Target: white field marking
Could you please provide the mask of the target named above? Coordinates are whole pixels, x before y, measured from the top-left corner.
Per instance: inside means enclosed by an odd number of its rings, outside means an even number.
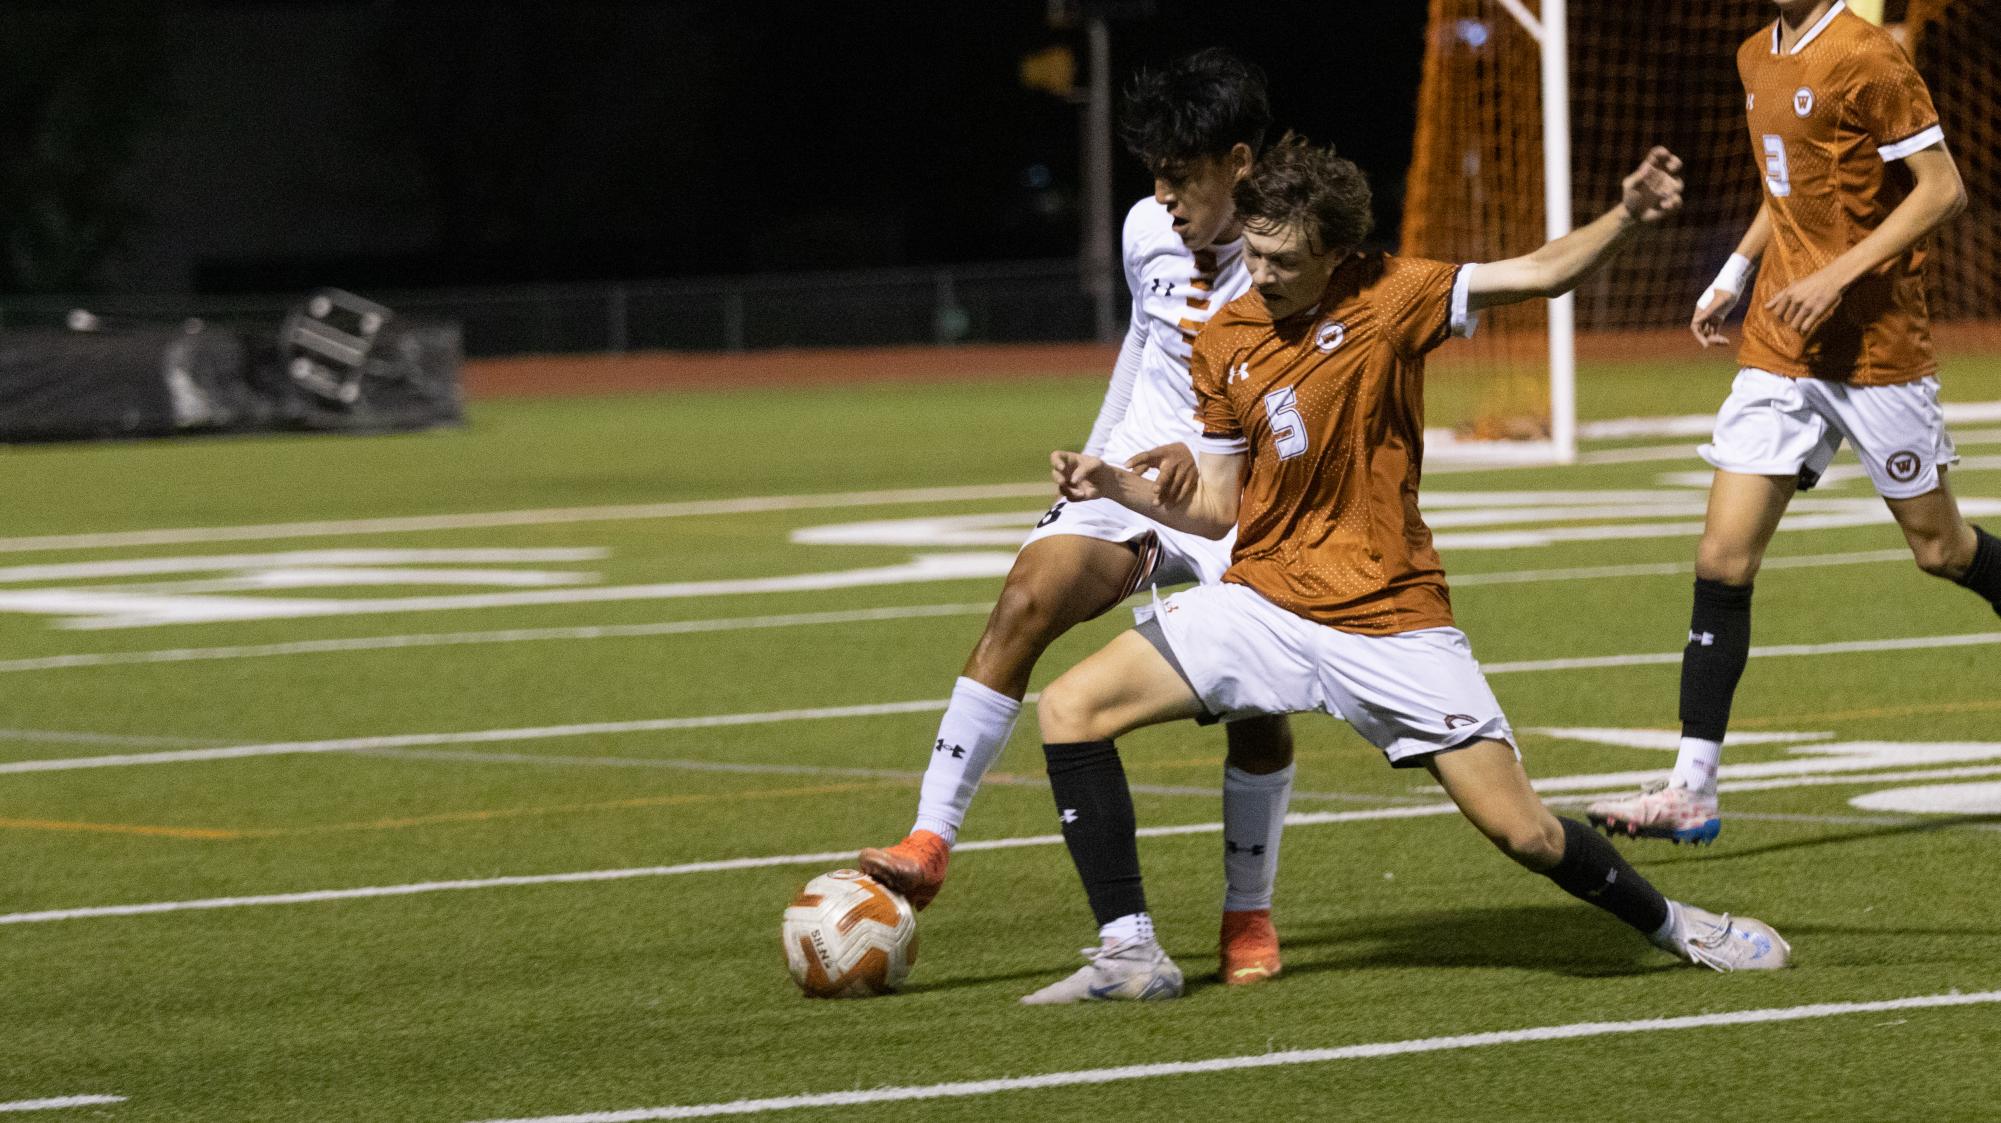
[[[215,527],[179,528],[99,533],[0,538],[0,553],[319,537],[337,537],[431,531],[642,520],[833,508],[1044,497],[1052,494],[1051,484],[1046,482],[940,487],[600,506]]]
[[[1723,781],[1718,784],[1719,794],[1818,787],[1859,785],[1967,778],[1983,778],[2001,775],[2001,766],[1969,766],[1954,768],[1938,768],[1825,775],[1787,775],[1772,779]],[[1585,777],[1554,777],[1531,783],[1540,791],[1549,788],[1545,801],[1552,804],[1573,804],[1632,794],[1630,787],[1577,792],[1565,790],[1578,787],[1597,788],[1600,784],[1572,784],[1573,780],[1603,781],[1628,776],[1658,778],[1660,772],[1616,774]],[[1804,821],[1814,820],[1813,816],[1786,816]],[[1432,791],[1443,791],[1433,786]]]
[[[912,701],[746,713],[455,732],[367,736],[307,741],[279,742],[90,757],[39,759],[0,763],[0,774],[41,772],[178,763],[286,755],[302,755],[453,744],[474,744],[606,735],[942,711],[948,703],[944,698]]]
[[[655,636],[797,626],[985,614],[991,611],[991,603],[975,602],[694,620],[643,624],[509,629],[454,633],[412,634],[209,647],[59,655],[0,660],[0,673],[133,664],[181,662],[494,643],[589,640]],[[1466,586],[1661,575],[1693,572],[1692,561],[1461,574],[1450,579],[1454,586]],[[1908,550],[1873,551],[1766,558],[1763,569],[1816,567],[1908,561]]]
[[[486,1121],[490,1123],[621,1123],[750,1114],[784,1110],[985,1096],[1011,1092],[1392,1057],[1499,1046],[1719,1027],[1756,1025],[1862,1014],[1971,1006],[2001,1002],[2001,990],[1917,996],[1873,1001],[1824,1003],[1619,1021],[1585,1022],[1414,1039],[1045,1073],[1035,1075],[908,1086],[892,1086],[691,1105],[665,1106]]]
[[[1833,642],[1829,643],[1755,646],[1750,649],[1750,658],[1795,657],[2001,644],[2001,631],[1957,635],[1912,637],[1897,639]],[[1668,664],[1678,664],[1684,656],[1682,651],[1664,653],[1565,658],[1482,664],[1485,674],[1496,674]]]
[[[1508,531],[1462,531],[1434,534],[1434,543],[1440,550],[1509,549],[1540,547],[1565,542],[1624,540],[1699,536],[1704,527],[1701,521],[1603,524]],[[1818,502],[1843,505],[1840,509],[1820,514],[1790,515],[1778,524],[1781,533],[1887,524],[1895,522],[1888,509],[1876,500],[1829,500]],[[1961,513],[1970,516],[2001,515],[2001,499],[1960,497]]]
[[[509,629],[471,632],[399,635],[299,641],[264,644],[45,656],[0,661],[0,673],[114,665],[183,662],[477,644],[588,640],[659,636],[784,627],[987,614],[993,609],[990,602],[978,602],[676,621],[643,624]]]
[[[768,577],[567,589],[543,589],[515,592],[381,598],[295,599],[249,597],[151,596],[96,591],[86,588],[0,592],[0,610],[70,616],[59,625],[67,629],[96,630],[214,622],[463,610],[708,597],[727,595],[798,592],[1002,577],[1013,567],[1013,551],[921,555],[902,565]]]
[[[541,587],[574,586],[602,580],[599,574],[571,571],[511,569],[357,567],[302,567],[252,570],[233,577],[204,580],[134,584],[100,585],[92,588],[131,592],[174,593],[205,593],[358,586],[451,586]]]
[[[1854,482],[1868,480],[1866,470],[1858,464],[1844,463],[1830,468],[1821,478],[1813,494],[1818,494],[1823,489],[1840,488]],[[1714,473],[1706,469],[1701,471],[1673,472],[1663,473],[1656,477],[1657,482],[1667,486],[1684,487],[1707,487]],[[1949,468],[1955,479],[1958,473],[2001,469],[2001,456],[1967,456]]]
[[[192,911],[314,903],[330,901],[405,896],[438,892],[561,884],[592,883],[798,865],[853,862],[855,850],[844,850],[693,862],[674,865],[436,881],[342,889],[47,910],[0,915],[0,926]],[[1446,802],[1351,811],[1291,813],[1284,819],[1286,826],[1308,826],[1458,814],[1456,805]],[[1061,834],[965,841],[954,845],[954,853],[1063,845]],[[1221,833],[1220,821],[1140,828],[1137,837],[1165,837]]]
[[[41,1099],[0,1102],[0,1112],[12,1113],[62,1109],[87,1106],[109,1105],[126,1102],[128,1097],[113,1095],[73,1095]]]
[[[1723,765],[1718,770],[1719,790],[1753,790],[1732,784],[1763,781],[1766,788],[1821,786],[1806,779],[1824,776],[1826,784],[1898,781],[1947,777],[1953,770],[1934,766],[1955,765],[1986,765],[2001,759],[2001,742],[1911,742],[1855,741],[1794,745],[1785,759]],[[1658,778],[1659,769],[1556,776],[1532,780],[1532,787],[1545,792],[1612,791]],[[1916,776],[1906,772],[1882,773],[1887,769],[1915,769],[1921,765],[1926,769]]]
[[[0,762],[0,774],[146,765],[255,757],[532,740],[824,719],[942,711],[947,704],[946,698],[848,706],[456,732],[389,735],[187,749],[167,752]],[[1823,655],[1995,644],[2001,643],[2001,632],[1946,636],[1754,647],[1749,654],[1755,658]],[[1486,674],[1495,674],[1677,663],[1683,656],[1678,652],[1497,663],[1483,667]]]
[[[1572,741],[1585,741],[1614,746],[1672,751],[1678,750],[1680,734],[1674,730],[1591,727],[1541,727],[1524,730],[1525,732]],[[1729,736],[1730,745],[1769,743],[1792,743],[1805,741],[1830,740],[1836,736],[1834,732],[1803,732],[1771,731],[1767,732],[1732,732]]]
[[[153,735],[128,735],[100,733],[85,731],[19,729],[0,729],[0,741],[141,746],[205,746],[218,744],[218,738],[195,738]]]
[[[1851,798],[1850,804],[1862,809],[1914,812],[1930,814],[2001,815],[2001,783],[1977,784],[1930,785],[1874,792]]]
[[[289,568],[445,564],[501,564],[535,562],[574,562],[604,560],[610,552],[602,547],[558,548],[366,549],[330,549],[251,554],[202,555],[142,558],[0,567],[0,583],[17,583],[155,576],[183,573],[198,573]]]
[[[858,778],[922,780],[923,771],[837,766],[801,765],[646,757],[600,756],[572,756],[456,750],[380,749],[356,754],[377,757],[445,762],[643,768],[729,774],[846,776]],[[1376,804],[1387,803],[1431,803],[1436,798],[1362,793],[1294,791],[1290,795],[1294,799]],[[1219,786],[1128,784],[1134,794],[1218,798],[1223,791]],[[982,782],[991,785],[1047,788],[1047,779],[1038,774],[987,773]]]

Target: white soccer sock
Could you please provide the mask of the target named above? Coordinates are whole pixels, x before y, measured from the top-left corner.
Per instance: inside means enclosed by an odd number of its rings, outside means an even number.
[[[1659,928],[1647,937],[1655,946],[1686,958],[1677,938],[1680,926],[1680,905],[1672,899],[1668,899],[1668,917]]]
[[[1149,913],[1141,912],[1122,916],[1100,927],[1101,943],[1106,946],[1125,941],[1137,939],[1147,941],[1155,940],[1155,929]]]
[[[1684,787],[1698,793],[1711,794],[1715,792],[1722,745],[1718,742],[1683,736],[1680,741],[1676,764],[1670,779],[1671,785]]]
[[[1223,789],[1223,832],[1225,841],[1226,911],[1266,909],[1271,906],[1282,831],[1294,774],[1293,764],[1276,772],[1260,776],[1226,765]]]
[[[952,843],[985,773],[1007,743],[1021,708],[1021,703],[964,676],[956,680],[922,783],[915,829],[930,830]]]

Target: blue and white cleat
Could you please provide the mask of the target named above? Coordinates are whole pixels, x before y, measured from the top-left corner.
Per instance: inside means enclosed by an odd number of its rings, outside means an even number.
[[[1696,844],[1713,843],[1722,829],[1716,792],[1698,792],[1663,779],[1650,783],[1637,795],[1594,802],[1585,809],[1589,821],[1610,836],[1668,839],[1676,844],[1687,843]]]
[[[1781,969],[1789,964],[1790,944],[1767,924],[1752,918],[1717,914],[1679,902],[1669,902],[1673,924],[1670,950],[1689,963],[1705,966],[1720,972]]]
[[[1118,1000],[1150,1001],[1177,998],[1183,993],[1183,974],[1154,939],[1133,939],[1106,946],[1081,949],[1088,964],[1066,978],[1023,997],[1020,1003],[1032,1005]]]

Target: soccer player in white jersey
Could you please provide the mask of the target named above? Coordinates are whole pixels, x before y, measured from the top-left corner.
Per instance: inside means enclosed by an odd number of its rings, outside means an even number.
[[[1734,694],[1749,655],[1752,581],[1793,493],[1814,484],[1844,440],[1852,444],[1924,571],[1966,587],[2001,612],[2001,541],[1965,521],[1947,483],[1947,466],[1958,461],[1943,418],[1923,280],[1924,238],[1965,207],[1965,192],[1925,84],[1892,36],[1833,0],[1778,0],[1779,18],[1738,48],[1752,156],[1763,174],[1763,205],[1727,266],[1699,303],[1690,326],[1702,346],[1728,342],[1720,330],[1756,260],[1763,258],[1737,361],[1740,369],[1702,455],[1716,468],[1697,557],[1693,608],[1680,685],[1681,742],[1673,773],[1633,796],[1601,801],[1586,812],[1607,833],[1697,843],[1713,841],[1721,829],[1716,778]]]
[[[1183,494],[1195,483],[1192,444],[1199,436],[1189,370],[1192,340],[1211,314],[1249,288],[1231,194],[1259,151],[1270,117],[1264,75],[1222,49],[1209,49],[1133,80],[1119,124],[1125,145],[1154,174],[1155,195],[1132,206],[1123,229],[1124,268],[1133,301],[1130,326],[1086,449],[1115,463],[1156,471],[1163,493]],[[861,867],[924,909],[943,886],[952,845],[980,781],[1010,737],[1031,672],[1046,647],[1075,625],[1105,613],[1142,586],[1218,581],[1229,562],[1230,544],[1175,530],[1106,500],[1056,503],[1030,533],[954,689],[930,752],[914,828],[899,844],[860,852]],[[1224,983],[1255,983],[1280,971],[1279,946],[1270,913],[1282,825],[1293,777],[1291,736],[1284,716],[1258,716],[1228,723],[1223,792],[1225,896],[1219,955]]]

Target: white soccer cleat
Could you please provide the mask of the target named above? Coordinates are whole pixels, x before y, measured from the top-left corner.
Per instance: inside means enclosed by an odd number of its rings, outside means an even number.
[[[1647,784],[1638,795],[1594,802],[1587,807],[1586,814],[1592,824],[1613,836],[1668,839],[1677,844],[1685,842],[1696,844],[1712,843],[1721,831],[1718,799],[1714,792],[1701,793],[1663,779]]]
[[[1791,945],[1770,926],[1753,918],[1719,915],[1691,905],[1670,902],[1673,915],[1672,951],[1691,964],[1699,964],[1720,972],[1744,970],[1773,970],[1787,967]]]
[[[1133,939],[1106,946],[1081,949],[1088,964],[1068,977],[1021,998],[1021,1004],[1037,1005],[1116,1000],[1154,1001],[1179,997],[1183,992],[1183,974],[1154,939]]]

